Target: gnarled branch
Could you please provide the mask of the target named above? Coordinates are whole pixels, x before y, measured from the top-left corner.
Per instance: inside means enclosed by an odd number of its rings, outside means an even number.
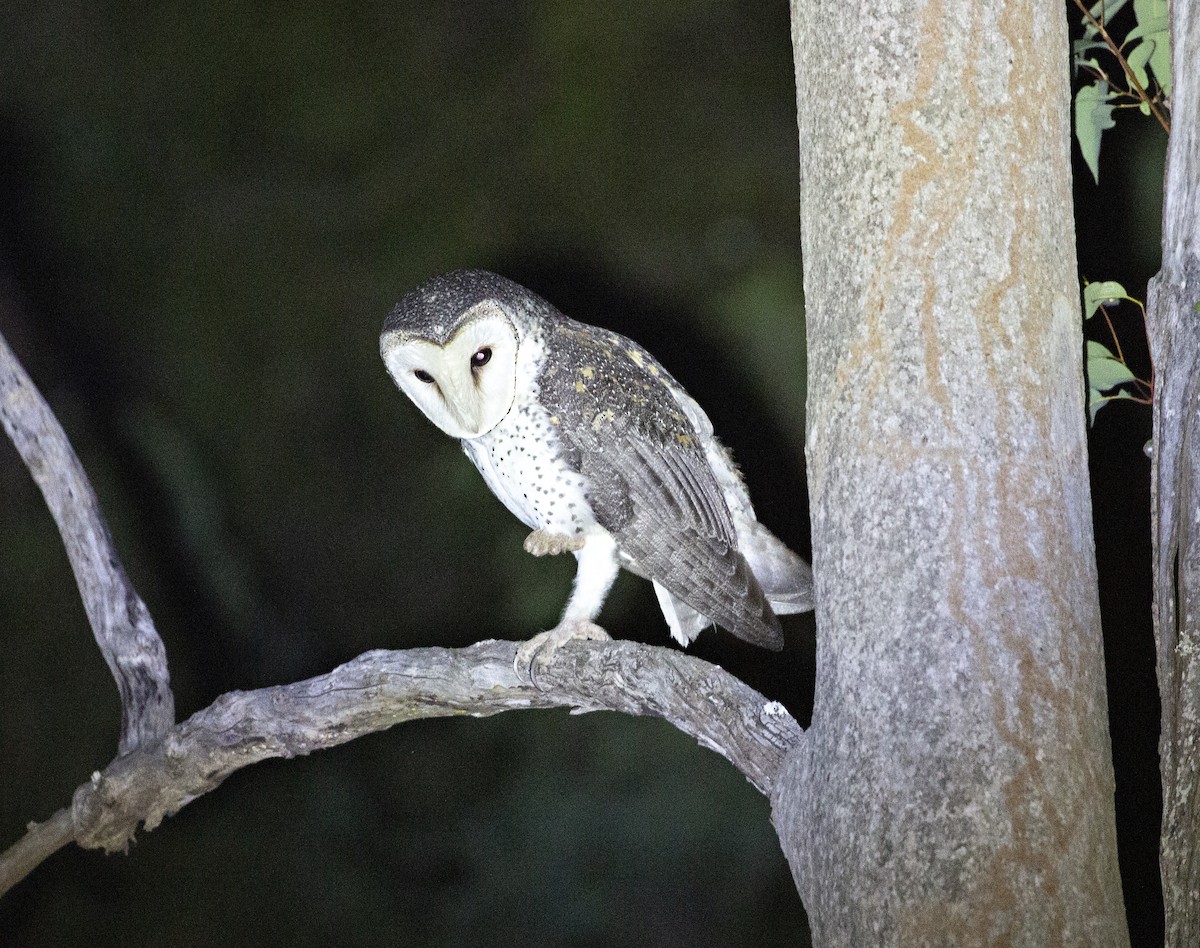
[[[717,666],[671,649],[628,642],[568,643],[530,685],[519,679],[513,667],[517,643],[489,640],[461,649],[432,648],[368,652],[329,673],[293,684],[226,694],[167,733],[162,740],[120,757],[75,791],[72,805],[42,824],[32,824],[25,838],[0,857],[0,896],[54,850],[72,840],[88,848],[123,850],[141,823],[149,830],[194,799],[218,786],[231,772],[264,759],[308,754],[408,720],[459,715],[486,716],[514,709],[566,707],[581,711],[608,710],[661,717],[731,761],[762,793],[771,796],[784,758],[803,736],[791,714]]]
[[[60,424],[6,342],[0,334],[0,421],[39,487],[59,529],[97,643],[115,679],[120,694],[122,715],[119,749],[122,754],[158,740],[174,723],[174,706],[165,651],[146,607],[125,573],[93,489]]]

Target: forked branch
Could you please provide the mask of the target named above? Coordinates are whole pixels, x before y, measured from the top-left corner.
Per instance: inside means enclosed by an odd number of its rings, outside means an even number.
[[[309,754],[409,720],[464,715],[480,717],[517,709],[568,707],[580,712],[602,710],[661,717],[731,761],[757,789],[770,797],[784,757],[803,735],[792,715],[719,667],[671,649],[624,641],[567,644],[538,676],[535,687],[520,680],[512,667],[518,643],[488,640],[463,649],[428,648],[367,653],[324,675],[289,685],[226,694],[168,732],[161,741],[120,757],[77,789],[71,806],[42,824],[32,824],[25,838],[0,857],[0,896],[54,850],[73,840],[88,848],[123,850],[141,824],[150,829],[197,797],[217,787],[231,772],[265,759]]]

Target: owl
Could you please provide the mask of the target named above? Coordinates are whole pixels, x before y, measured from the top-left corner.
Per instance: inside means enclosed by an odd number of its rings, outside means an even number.
[[[569,639],[608,639],[595,620],[621,567],[651,581],[672,637],[685,647],[708,625],[719,625],[743,640],[771,649],[783,648],[779,615],[813,609],[812,575],[808,565],[757,521],[748,493],[728,451],[717,441],[706,413],[647,351],[625,336],[567,318],[541,298],[513,281],[485,271],[456,271],[432,279],[402,297],[384,321],[380,343],[381,356],[393,381],[440,430],[457,439],[498,499],[531,530],[523,548],[533,555],[572,553],[578,562],[573,588],[558,626],[521,645],[515,662],[528,673]]]

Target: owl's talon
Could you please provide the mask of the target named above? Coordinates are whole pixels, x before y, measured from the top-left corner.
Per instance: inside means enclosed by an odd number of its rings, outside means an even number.
[[[531,532],[526,538],[523,544],[525,551],[535,556],[556,555],[566,552],[574,552],[582,549],[586,541],[584,536],[580,534],[572,535],[568,534],[554,533],[539,528]]]
[[[554,628],[536,635],[518,647],[514,663],[514,670],[521,681],[534,684],[536,668],[544,668],[552,662],[555,654],[563,645],[572,640],[591,641],[607,641],[612,639],[604,629],[589,620],[565,620]]]

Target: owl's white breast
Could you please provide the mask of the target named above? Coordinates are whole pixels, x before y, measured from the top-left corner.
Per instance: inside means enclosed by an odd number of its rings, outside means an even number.
[[[563,459],[558,429],[553,418],[533,398],[519,398],[509,415],[487,435],[461,441],[464,450],[480,472],[489,488],[513,514],[530,528],[571,535],[592,531],[596,525],[587,497],[587,482],[585,477],[567,466]]]

